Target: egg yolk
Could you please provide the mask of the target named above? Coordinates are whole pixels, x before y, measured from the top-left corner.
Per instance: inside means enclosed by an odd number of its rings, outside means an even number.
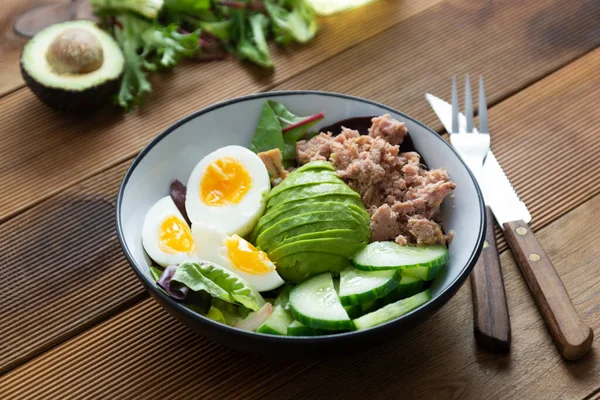
[[[228,256],[233,266],[237,269],[244,272],[252,274],[261,275],[271,272],[276,268],[274,266],[270,261],[265,252],[258,250],[251,244],[237,235],[234,235],[227,239],[227,246]]]
[[[250,188],[252,183],[251,177],[245,167],[239,161],[234,158],[226,156],[219,159],[208,165],[200,184],[200,197],[205,204],[212,207],[227,205],[232,203],[237,204],[246,194]]]
[[[168,254],[183,253],[192,254],[195,250],[195,248],[190,229],[187,224],[175,215],[171,215],[164,219],[160,227],[159,234],[159,244],[161,251]]]

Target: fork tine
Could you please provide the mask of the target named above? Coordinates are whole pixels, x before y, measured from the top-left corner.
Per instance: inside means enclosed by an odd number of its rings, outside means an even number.
[[[480,125],[479,132],[482,133],[489,133],[487,110],[487,105],[484,88],[484,81],[482,76],[480,74],[479,87],[479,121]]]
[[[473,109],[472,102],[472,97],[470,83],[469,75],[467,73],[465,83],[465,105],[466,127],[466,133],[473,133],[474,123]]]
[[[459,119],[458,121],[459,108],[458,97],[456,83],[456,78],[457,77],[453,76],[452,89],[452,132],[449,133],[459,133]]]

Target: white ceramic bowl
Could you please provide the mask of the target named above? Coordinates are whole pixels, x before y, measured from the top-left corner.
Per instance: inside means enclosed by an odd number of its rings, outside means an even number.
[[[306,91],[263,93],[229,100],[198,111],[175,123],[151,141],[132,163],[123,180],[117,200],[117,231],[123,250],[133,269],[152,296],[170,312],[188,326],[213,339],[234,347],[272,353],[283,351],[296,353],[345,351],[352,342],[355,348],[379,341],[375,337],[386,338],[393,331],[402,331],[421,321],[445,304],[464,282],[478,258],[485,237],[485,212],[483,198],[474,178],[453,148],[436,133],[415,119],[384,105],[360,98],[334,93]],[[141,230],[145,213],[159,199],[167,195],[170,182],[175,179],[186,182],[192,170],[202,157],[218,148],[232,144],[248,146],[253,135],[263,104],[268,99],[279,101],[298,115],[310,115],[324,111],[325,117],[315,128],[327,126],[344,119],[366,116],[376,116],[388,113],[397,120],[405,122],[414,146],[431,168],[445,168],[457,186],[453,196],[443,202],[441,217],[445,231],[453,230],[456,234],[449,247],[449,262],[431,286],[433,298],[430,302],[398,319],[368,330],[312,338],[284,337],[248,332],[216,323],[182,306],[158,290],[149,273],[151,261],[142,248]]]

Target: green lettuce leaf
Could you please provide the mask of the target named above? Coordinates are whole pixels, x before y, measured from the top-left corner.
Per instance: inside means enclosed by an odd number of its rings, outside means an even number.
[[[96,14],[103,14],[116,11],[116,12],[131,11],[149,19],[154,20],[158,17],[159,13],[163,6],[164,0],[89,0],[92,8]]]
[[[268,101],[264,103],[258,123],[250,146],[250,150],[256,153],[271,150],[276,148],[280,149],[283,154],[285,144],[284,141],[281,126],[275,113],[269,102]]]
[[[211,0],[164,0],[164,7],[165,9],[197,16],[203,15],[204,12],[210,9],[211,5]]]
[[[244,280],[236,274],[222,267],[215,264],[202,261],[202,262],[189,261],[182,264],[178,267],[172,280],[184,284],[193,291],[204,290],[211,294],[212,296],[228,302],[236,302],[241,304],[245,307],[256,311],[266,303],[261,295]]]
[[[287,44],[293,40],[300,43],[305,43],[311,40],[315,35],[318,29],[314,11],[304,0],[266,0],[265,5],[272,22],[276,41],[281,44]]]
[[[222,324],[227,324],[225,317],[221,311],[217,308],[213,306],[210,309],[206,315],[209,318],[217,322],[224,323]]]
[[[179,34],[177,25],[173,24],[166,26],[154,24],[142,33],[142,39],[144,46],[142,56],[151,60],[152,69],[163,68],[171,68],[177,65],[182,57],[190,57],[199,52],[199,39],[200,29],[188,34]]]
[[[233,30],[233,39],[237,44],[236,48],[238,57],[243,60],[246,59],[254,63],[267,68],[273,67],[266,38],[266,32],[269,25],[269,20],[264,14],[253,14],[246,18],[248,14],[246,10],[235,10],[232,14],[232,18],[236,26]]]
[[[163,271],[160,269],[154,266],[150,266],[149,271],[151,277],[155,282],[159,280],[161,275]]]
[[[283,133],[284,147],[282,150],[282,156],[283,160],[289,161],[294,159],[296,154],[296,142],[304,138],[308,130],[318,122],[322,118],[319,118],[300,125]],[[307,120],[311,117],[306,117],[298,116],[292,113],[282,104],[278,102],[270,100],[267,100],[280,124],[282,130],[288,126],[293,124],[297,124]]]

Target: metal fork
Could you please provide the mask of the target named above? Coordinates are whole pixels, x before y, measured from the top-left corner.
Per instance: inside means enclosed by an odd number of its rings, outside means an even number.
[[[473,173],[483,193],[486,204],[486,240],[479,259],[476,264],[470,277],[471,284],[474,315],[474,332],[476,340],[479,346],[495,352],[508,352],[510,348],[511,333],[507,302],[494,233],[494,218],[491,211],[486,194],[486,183],[483,177],[483,164],[490,147],[490,139],[487,114],[487,106],[482,76],[479,81],[479,116],[480,128],[479,133],[474,127],[474,117],[469,77],[467,74],[465,84],[465,107],[466,129],[460,129],[458,96],[455,77],[453,78],[452,93],[452,131],[449,136],[451,142]]]

